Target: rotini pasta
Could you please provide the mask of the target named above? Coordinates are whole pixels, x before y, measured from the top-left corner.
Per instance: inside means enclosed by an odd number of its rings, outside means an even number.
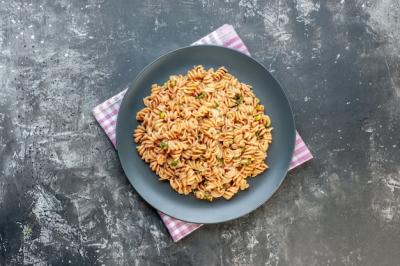
[[[240,82],[223,67],[218,68],[215,72],[212,68],[206,70],[201,64],[188,71],[186,75],[173,75],[161,86],[154,84],[151,89],[151,95],[144,99],[145,107],[136,114],[136,119],[141,123],[135,130],[133,136],[137,146],[137,151],[142,158],[158,176],[160,180],[168,180],[171,187],[179,193],[186,195],[193,193],[197,198],[211,201],[216,198],[222,197],[228,200],[241,190],[249,188],[247,177],[254,177],[269,168],[265,162],[268,148],[272,141],[272,130],[270,117],[264,113],[265,109],[253,92],[250,86]]]

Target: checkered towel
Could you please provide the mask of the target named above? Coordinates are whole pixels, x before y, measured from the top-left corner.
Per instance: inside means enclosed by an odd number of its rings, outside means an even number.
[[[94,108],[92,112],[95,118],[103,129],[115,147],[116,143],[116,125],[117,117],[120,105],[126,90],[124,90]],[[231,25],[225,24],[201,39],[191,45],[211,44],[229,47],[246,54],[250,55],[249,51],[239,36]],[[192,232],[202,226],[201,224],[188,223],[169,216],[163,213],[159,212],[160,216],[171,235],[172,239],[176,242]],[[296,133],[296,138],[294,154],[289,168],[292,169],[313,158],[313,157],[309,150],[297,132]]]

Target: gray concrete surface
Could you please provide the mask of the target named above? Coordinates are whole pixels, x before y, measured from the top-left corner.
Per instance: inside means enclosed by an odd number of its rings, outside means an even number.
[[[303,265],[400,265],[400,13],[400,5],[398,0],[316,1],[307,0],[271,1],[252,0],[198,1],[119,0],[111,1],[93,0],[17,1],[0,1],[0,265]],[[246,217],[224,224],[206,226],[176,244],[172,242],[156,212],[141,200],[125,178],[113,148],[89,112],[94,106],[125,88],[145,65],[165,52],[191,43],[224,23],[233,24],[256,59],[265,65],[285,88],[293,106],[298,129],[316,157],[313,161],[291,172],[282,186],[270,201]]]

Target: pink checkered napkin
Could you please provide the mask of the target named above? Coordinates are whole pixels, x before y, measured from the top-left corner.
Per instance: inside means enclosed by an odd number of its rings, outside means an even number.
[[[94,108],[92,112],[95,118],[103,129],[115,147],[116,143],[116,125],[117,117],[120,105],[126,90],[124,90]],[[249,51],[234,29],[231,25],[226,24],[194,43],[191,45],[208,44],[218,45],[231,48],[246,54],[250,55]],[[202,224],[195,224],[182,221],[169,216],[161,212],[159,213],[173,240],[176,242],[192,232],[202,226]],[[313,158],[313,157],[309,150],[297,132],[296,133],[296,137],[295,148],[290,166],[290,170],[294,168]]]

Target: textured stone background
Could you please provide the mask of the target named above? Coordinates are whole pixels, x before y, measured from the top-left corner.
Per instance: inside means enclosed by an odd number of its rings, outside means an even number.
[[[254,0],[196,1],[121,0],[105,1],[58,0],[16,1],[6,0],[0,2],[0,265],[36,264],[41,265],[285,265],[400,265],[400,3],[396,0],[361,0],[313,1],[309,0],[269,1]],[[113,148],[89,112],[94,106],[125,88],[145,65],[165,52],[191,43],[224,23],[233,24],[256,59],[265,65],[285,88],[293,106],[298,129],[316,157],[313,161],[291,172],[281,188],[270,201],[246,217],[224,224],[206,226],[176,244],[172,242],[156,212],[140,199],[125,178]]]

